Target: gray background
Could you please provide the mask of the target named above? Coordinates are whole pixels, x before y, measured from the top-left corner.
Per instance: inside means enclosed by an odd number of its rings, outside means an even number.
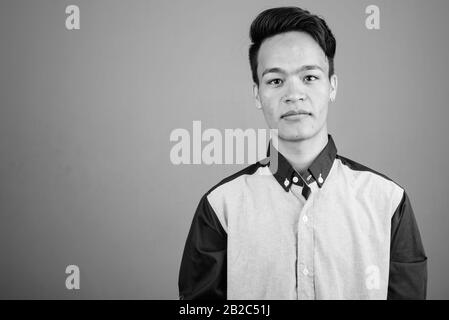
[[[172,165],[168,156],[174,143],[168,139],[174,128],[185,128],[192,132],[192,120],[201,120],[203,128],[266,128],[262,113],[256,109],[252,98],[250,69],[247,61],[248,33],[250,22],[261,10],[278,5],[298,5],[325,16],[337,39],[336,71],[339,77],[337,100],[330,108],[329,126],[340,153],[388,175],[406,189],[411,198],[429,260],[428,297],[434,299],[449,298],[449,232],[448,109],[449,39],[449,1],[376,0],[314,1],[198,1],[35,1],[1,0],[0,8],[0,298],[177,299],[177,278],[183,246],[194,211],[201,195],[222,178],[244,166],[240,165]],[[81,272],[81,290],[70,291],[65,288],[65,267],[70,264],[79,265]],[[65,28],[65,6],[77,4],[81,12],[81,30],[69,31]],[[379,5],[381,13],[381,29],[376,31],[365,29],[365,8],[370,4]]]

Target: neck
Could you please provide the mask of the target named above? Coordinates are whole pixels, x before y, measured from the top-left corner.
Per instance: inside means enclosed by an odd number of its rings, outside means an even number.
[[[285,140],[276,136],[272,138],[277,139],[277,147],[279,151],[289,162],[295,170],[299,172],[303,172],[307,170],[319,154],[324,148],[328,142],[328,138],[327,131],[323,129],[323,132],[318,134],[313,137],[309,139],[301,140]]]

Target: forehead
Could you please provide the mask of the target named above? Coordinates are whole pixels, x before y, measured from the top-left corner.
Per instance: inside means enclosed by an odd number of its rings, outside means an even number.
[[[281,68],[286,70],[290,70],[296,69],[304,65],[319,65],[323,70],[328,71],[328,63],[324,52],[318,44],[308,33],[294,31],[273,36],[265,40],[261,45],[258,54],[258,75],[265,69],[270,68]]]

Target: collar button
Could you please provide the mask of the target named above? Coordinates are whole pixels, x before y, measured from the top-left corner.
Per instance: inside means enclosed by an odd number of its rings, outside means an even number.
[[[321,185],[324,181],[321,175],[321,172],[318,179],[318,181]]]

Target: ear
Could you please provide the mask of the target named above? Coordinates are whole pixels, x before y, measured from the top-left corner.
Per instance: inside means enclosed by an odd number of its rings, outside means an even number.
[[[330,92],[330,101],[333,102],[335,101],[337,92],[338,83],[338,79],[336,74],[333,74],[330,79],[330,85],[331,83]]]
[[[262,109],[262,106],[260,101],[258,85],[255,83],[253,83],[253,93],[255,100],[257,110],[258,109]]]

